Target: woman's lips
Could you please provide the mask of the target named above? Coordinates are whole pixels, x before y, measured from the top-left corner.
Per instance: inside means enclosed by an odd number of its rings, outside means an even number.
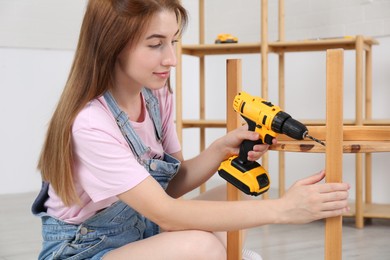
[[[163,79],[167,79],[169,77],[170,73],[171,72],[167,71],[165,72],[155,72],[154,74],[159,77]]]

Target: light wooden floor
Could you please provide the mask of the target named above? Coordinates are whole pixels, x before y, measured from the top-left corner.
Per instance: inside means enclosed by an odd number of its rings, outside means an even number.
[[[246,248],[252,249],[261,254],[264,260],[272,259],[273,260],[312,260],[323,259],[324,251],[324,225],[322,221],[317,222],[305,225],[271,225],[253,229],[248,232],[247,238],[245,244]],[[0,195],[0,260],[26,260],[37,259],[37,255],[40,249],[40,220],[32,216],[30,212],[30,206],[36,193],[25,193],[27,194],[7,195]],[[343,234],[343,259],[352,260],[372,260],[377,259],[384,260],[390,260],[390,220],[373,220],[373,223],[360,230],[354,227],[354,221],[351,219],[344,219]]]

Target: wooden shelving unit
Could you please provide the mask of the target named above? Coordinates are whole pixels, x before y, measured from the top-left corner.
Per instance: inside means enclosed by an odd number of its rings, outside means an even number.
[[[284,35],[284,0],[279,0],[279,41],[268,42],[268,19],[268,0],[261,0],[261,42],[253,43],[223,44],[204,44],[204,0],[199,0],[199,44],[185,45],[179,45],[178,52],[178,61],[176,77],[176,90],[177,112],[176,116],[177,130],[180,140],[182,139],[182,129],[187,128],[200,128],[200,136],[201,150],[205,149],[205,128],[225,128],[227,123],[223,120],[209,120],[205,118],[205,56],[212,55],[251,54],[260,54],[261,64],[261,94],[263,98],[268,99],[268,55],[272,53],[279,56],[278,70],[279,74],[279,97],[278,104],[283,110],[285,102],[285,80],[284,76],[285,54],[295,52],[324,52],[330,49],[342,49],[356,52],[356,98],[355,119],[344,121],[344,132],[343,153],[356,153],[356,201],[353,205],[351,214],[346,215],[355,217],[357,227],[361,229],[364,225],[364,218],[390,218],[390,205],[377,205],[372,203],[371,190],[371,178],[372,152],[390,152],[390,120],[372,120],[372,46],[377,45],[378,41],[370,37],[360,36],[329,39],[318,39],[295,41],[286,41]],[[187,120],[182,118],[182,80],[181,76],[182,70],[182,55],[191,55],[199,58],[200,80],[200,118],[196,120]],[[271,146],[271,150],[279,151],[279,185],[280,195],[283,195],[285,184],[285,152],[310,152],[325,153],[324,148],[309,142],[293,141],[280,134],[278,146]],[[312,135],[324,140],[326,127],[324,120],[302,120],[309,126],[309,130]],[[268,157],[266,155],[262,160],[263,167],[268,168]],[[363,190],[364,176],[365,174],[365,187]],[[365,189],[365,199],[362,198]]]

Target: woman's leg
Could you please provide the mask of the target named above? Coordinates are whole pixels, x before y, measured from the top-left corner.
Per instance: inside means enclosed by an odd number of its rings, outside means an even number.
[[[195,200],[201,200],[220,201],[226,201],[227,199],[227,194],[226,185],[220,185],[216,187],[206,191],[203,193],[193,198]],[[215,235],[221,242],[225,247],[226,249],[227,243],[227,233],[225,232],[214,232]]]
[[[226,248],[216,236],[212,233],[203,231],[190,230],[188,231],[184,231],[164,232],[149,238],[131,243],[114,250],[110,252],[103,257],[104,260],[136,259],[145,260],[149,259],[154,260],[160,259],[181,260],[185,259],[192,260],[205,259],[226,260]]]
[[[209,200],[220,201],[227,200],[227,190],[226,185],[220,185],[203,193],[193,199],[202,200]],[[259,255],[253,251],[247,249],[243,249],[243,254],[242,252],[243,259],[254,259],[252,260],[258,259],[262,259],[260,255]],[[215,236],[222,242],[225,247],[227,247],[227,233],[225,232],[214,232]],[[241,200],[250,200],[255,199],[254,197],[240,192],[241,196]],[[246,230],[242,230],[242,237],[245,242],[246,232]]]
[[[144,260],[151,259],[155,260],[160,259],[184,259],[188,260],[195,259],[206,259],[210,260],[215,259],[226,259],[226,249],[227,239],[226,232],[211,232],[192,230],[184,231],[165,232],[143,240],[134,242],[109,252],[104,258],[104,260],[117,259],[140,259]],[[227,196],[226,185],[220,185],[201,194],[193,198],[196,200],[205,200],[220,201],[227,200]],[[252,197],[243,194],[243,200],[252,199]]]

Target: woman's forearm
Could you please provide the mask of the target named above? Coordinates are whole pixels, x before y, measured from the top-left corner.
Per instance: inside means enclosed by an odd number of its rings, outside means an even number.
[[[190,200],[177,200],[172,203],[170,210],[172,218],[159,223],[166,231],[185,230],[192,229],[210,231],[214,232],[219,231],[228,231],[244,229],[263,225],[277,223],[280,215],[278,206],[278,200],[259,200],[237,201],[212,201]]]
[[[194,189],[198,187],[209,179],[217,170],[221,162],[227,157],[229,152],[220,145],[221,140],[218,139],[213,143],[205,150],[197,156],[193,158],[188,160],[184,160],[181,165],[178,173],[174,179],[170,183],[167,189],[167,193],[173,197],[177,198]]]
[[[283,214],[283,210],[286,208],[280,199],[270,200],[225,201],[190,200],[182,199],[175,199],[169,196],[162,190],[160,185],[151,177],[149,177],[135,187],[119,195],[119,198],[146,217],[157,224],[163,229],[167,231],[190,230],[219,231],[224,231],[244,229],[265,224],[277,223]],[[139,194],[144,194],[147,190],[147,196],[136,196]]]

